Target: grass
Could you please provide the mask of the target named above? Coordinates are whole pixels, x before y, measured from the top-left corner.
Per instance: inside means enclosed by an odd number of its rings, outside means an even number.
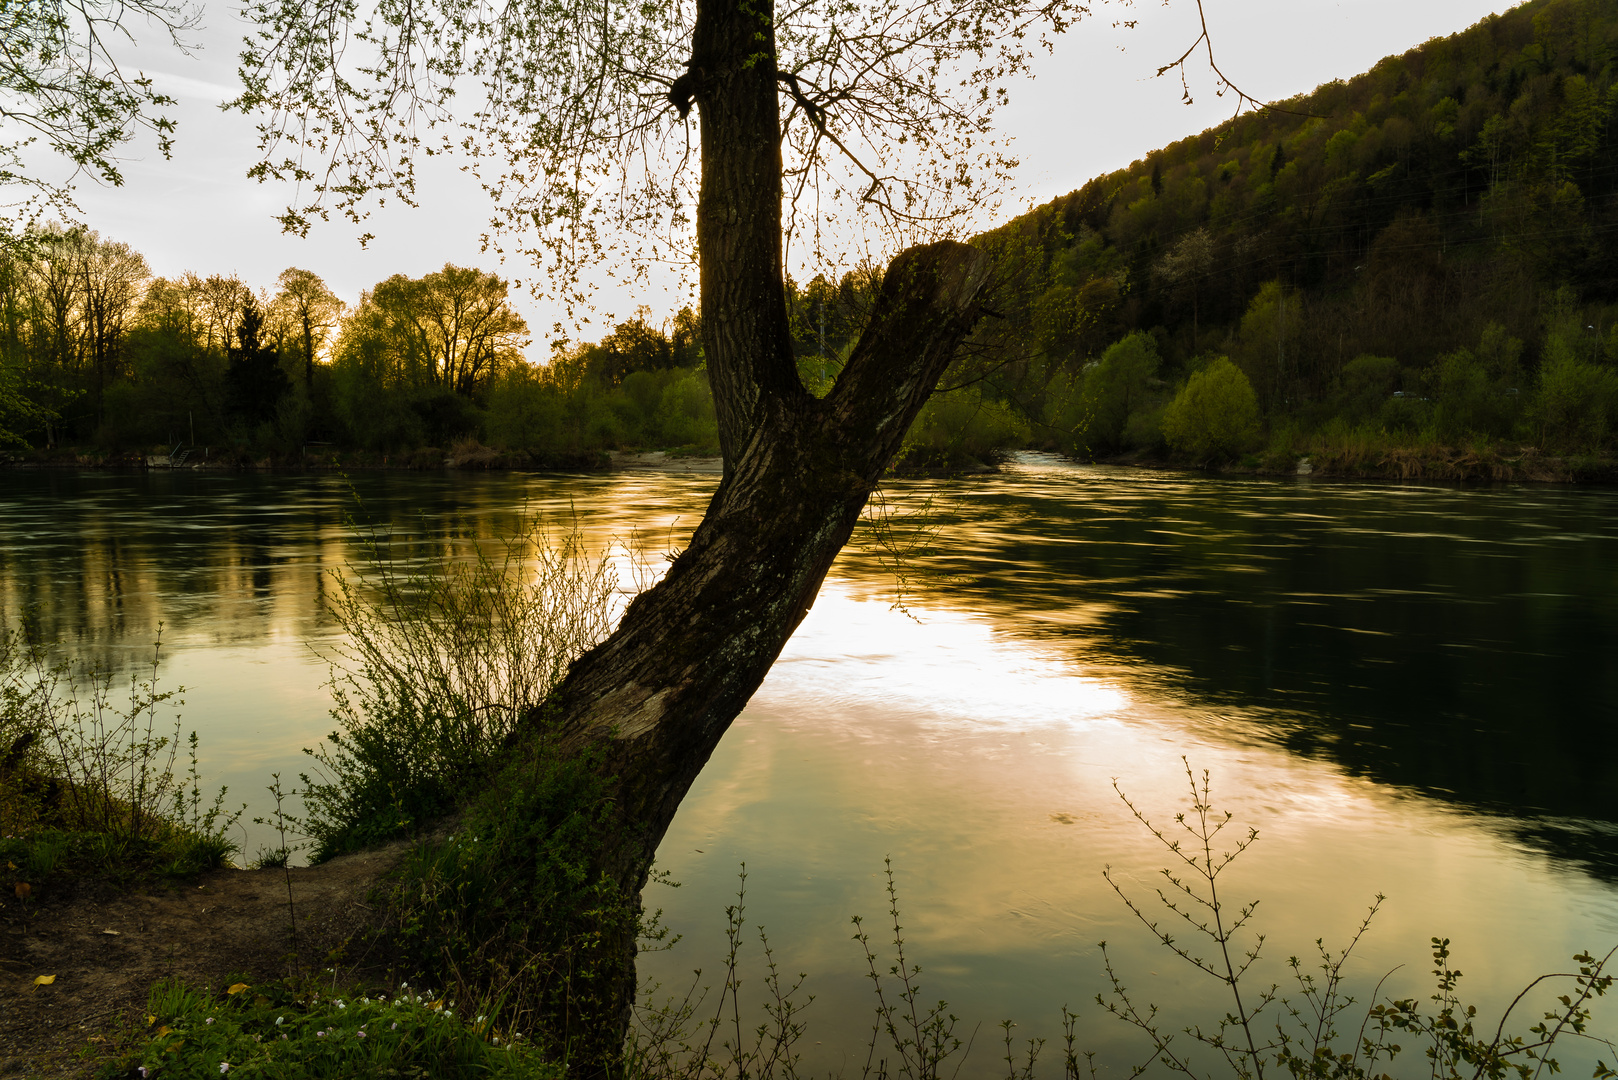
[[[565,1072],[518,1032],[500,1027],[490,1015],[458,1015],[454,1002],[401,985],[393,995],[335,991],[310,985],[236,983],[218,992],[166,980],[152,987],[144,1020],[129,1040],[132,1047],[98,1071],[105,1080],[124,1077],[215,1078],[222,1075],[286,1078],[414,1077],[451,1080],[492,1077],[556,1080]]]

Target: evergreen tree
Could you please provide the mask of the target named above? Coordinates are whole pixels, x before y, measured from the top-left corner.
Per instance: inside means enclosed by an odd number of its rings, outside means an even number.
[[[253,426],[271,419],[281,398],[291,387],[290,381],[280,366],[278,352],[259,341],[265,318],[250,293],[242,303],[240,323],[235,331],[239,345],[227,350],[228,362],[226,376],[228,411],[233,419]]]

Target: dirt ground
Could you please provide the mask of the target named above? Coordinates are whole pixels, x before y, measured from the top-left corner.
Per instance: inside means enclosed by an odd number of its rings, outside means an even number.
[[[0,1079],[92,1075],[103,1057],[142,1014],[151,984],[170,975],[215,989],[237,979],[255,981],[288,975],[293,959],[287,876],[279,869],[217,871],[182,885],[130,893],[89,886],[65,886],[60,896],[42,888],[25,903],[8,893],[0,899]],[[374,886],[406,850],[401,844],[336,859],[316,867],[291,869],[291,913],[296,917],[298,962],[304,971],[334,966],[360,973],[382,974],[385,958],[356,952],[381,913],[370,897]],[[48,985],[36,985],[38,976],[55,976]]]

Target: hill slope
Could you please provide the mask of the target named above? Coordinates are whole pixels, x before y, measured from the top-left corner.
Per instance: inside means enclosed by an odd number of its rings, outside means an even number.
[[[1532,0],[1458,33],[1384,60],[1370,71],[1166,146],[998,229],[994,238],[1022,255],[1025,270],[1007,298],[1000,360],[989,395],[1017,403],[1035,424],[1036,441],[1099,454],[1165,449],[1163,417],[1188,379],[1223,353],[1242,371],[1256,398],[1261,426],[1211,455],[1229,457],[1262,445],[1306,451],[1315,435],[1470,444],[1529,444],[1560,453],[1606,449],[1618,403],[1618,0]]]

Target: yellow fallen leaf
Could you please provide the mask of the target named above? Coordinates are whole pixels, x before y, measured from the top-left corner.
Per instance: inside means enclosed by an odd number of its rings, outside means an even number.
[[[147,1021],[148,1026],[155,1023],[156,1019],[155,1015],[148,1014]]]
[[[235,995],[250,989],[249,984],[243,983],[236,983],[229,987],[227,991],[227,995]]]
[[[172,1030],[169,1026],[165,1025],[160,1027],[156,1033],[156,1037],[160,1038],[166,1036]]]
[[[34,981],[34,985],[49,985],[55,982],[56,975],[42,975],[36,977]]]

